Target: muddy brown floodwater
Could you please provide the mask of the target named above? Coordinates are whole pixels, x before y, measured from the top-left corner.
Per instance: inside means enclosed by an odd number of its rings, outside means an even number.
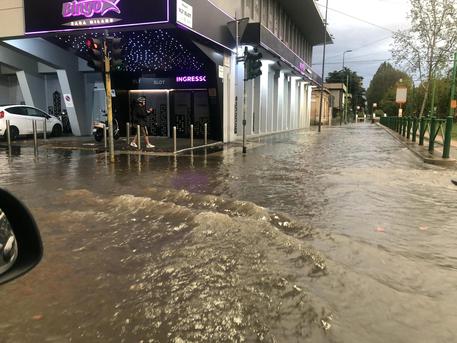
[[[300,132],[275,136],[252,142],[245,158],[235,146],[220,152],[174,158],[119,155],[114,166],[107,163],[105,155],[63,150],[41,151],[37,160],[29,149],[15,150],[12,158],[0,151],[0,184],[23,199],[35,215],[43,237],[45,256],[41,264],[27,275],[0,288],[0,342],[398,342],[457,342],[457,188],[449,181],[457,176],[457,170],[425,165],[377,126],[358,125],[324,130],[320,135],[315,132]]]

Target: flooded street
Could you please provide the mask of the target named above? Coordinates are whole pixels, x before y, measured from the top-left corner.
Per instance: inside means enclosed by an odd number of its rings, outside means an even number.
[[[108,164],[104,154],[62,150],[44,151],[35,160],[32,150],[22,149],[9,159],[4,150],[0,152],[0,184],[17,195],[31,208],[42,234],[45,252],[44,260],[29,274],[0,288],[0,342],[354,342],[457,342],[457,188],[449,181],[457,176],[457,170],[426,165],[378,126],[361,125],[327,129],[322,133],[303,131],[263,138],[251,143],[245,158],[240,148],[228,147],[222,152],[174,157],[119,155],[115,166]]]

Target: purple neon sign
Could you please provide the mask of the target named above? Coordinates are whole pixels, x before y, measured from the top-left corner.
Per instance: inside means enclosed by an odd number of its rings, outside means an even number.
[[[199,82],[206,82],[207,80],[207,76],[180,76],[176,77],[176,83],[190,82],[194,83]]]
[[[81,0],[79,1],[75,0],[73,1],[64,3],[62,9],[62,15],[64,18],[85,16],[83,17],[89,18],[93,17],[95,14],[103,16],[107,13],[111,11],[120,14],[121,12],[118,6],[117,6],[120,0]]]

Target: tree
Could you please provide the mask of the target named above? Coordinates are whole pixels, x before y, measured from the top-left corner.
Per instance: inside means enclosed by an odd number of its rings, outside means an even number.
[[[327,83],[342,83],[346,84],[347,80],[349,80],[348,85],[348,90],[352,95],[352,108],[355,113],[357,106],[365,108],[365,97],[366,91],[363,85],[363,77],[359,76],[357,73],[346,67],[343,70],[330,72],[326,80]]]
[[[449,78],[443,77],[445,78],[440,78],[433,80],[436,84],[435,109],[434,113],[436,117],[443,118],[447,118],[449,111],[451,82]],[[418,87],[418,93],[419,97],[423,97],[427,85],[422,85]],[[431,108],[427,107],[424,112],[428,114],[431,110]],[[428,87],[432,90],[433,84]]]
[[[422,101],[419,116],[423,115],[429,95],[432,79],[441,75],[444,67],[448,66],[454,46],[457,41],[457,13],[455,0],[410,0],[411,6],[409,17],[412,26],[408,30],[399,31],[394,34],[394,42],[392,53],[397,64],[404,67],[415,76],[417,77],[424,89]]]
[[[407,85],[408,89],[408,104],[412,105],[413,101],[412,96],[412,80],[406,73],[394,68],[390,63],[385,62],[381,64],[373,78],[367,91],[367,100],[369,104],[369,108],[370,114],[373,110],[372,103],[377,103],[379,108],[381,109],[390,116],[397,115],[398,111],[398,106],[395,101],[396,99],[396,90],[399,80],[403,80],[403,83]],[[409,106],[408,112],[411,114],[413,106]]]

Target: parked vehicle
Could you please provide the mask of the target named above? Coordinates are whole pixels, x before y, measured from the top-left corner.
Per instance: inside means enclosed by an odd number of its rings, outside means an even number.
[[[8,105],[4,106],[0,105],[0,135],[3,135],[6,139],[6,120],[10,120],[10,134],[12,140],[16,140],[20,136],[33,134],[33,120],[37,121],[37,133],[43,133],[44,127],[44,121],[46,121],[46,129],[47,133],[55,137],[61,136],[63,131],[63,125],[61,120],[57,117],[46,113],[38,108],[21,105]]]
[[[93,134],[94,138],[97,142],[101,142],[103,140],[104,136],[104,130],[106,126],[107,134],[108,134],[109,127],[108,122],[107,120],[104,121],[94,121],[93,124]],[[120,131],[118,122],[114,117],[113,119],[113,136],[116,141],[120,138]],[[103,116],[106,117],[106,114]]]

